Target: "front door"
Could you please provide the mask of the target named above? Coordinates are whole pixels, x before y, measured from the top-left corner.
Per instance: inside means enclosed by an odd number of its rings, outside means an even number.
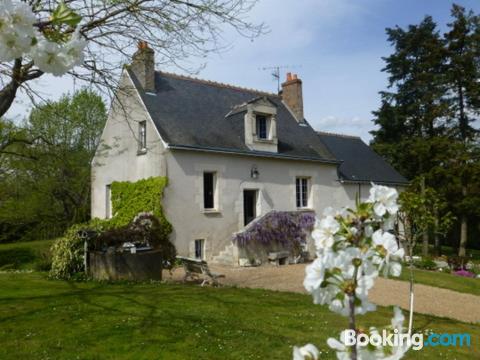
[[[256,210],[257,194],[257,190],[244,190],[243,197],[244,195],[244,225],[246,225],[256,218]]]

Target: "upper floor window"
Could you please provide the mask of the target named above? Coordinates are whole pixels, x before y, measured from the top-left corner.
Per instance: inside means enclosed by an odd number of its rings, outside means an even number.
[[[143,121],[139,122],[138,134],[139,140],[139,152],[146,152],[147,148],[147,146],[146,141],[147,143],[146,136],[146,121]]]
[[[264,115],[256,115],[256,130],[258,139],[268,139],[267,122],[267,117]]]
[[[105,193],[105,217],[106,219],[110,219],[112,217],[112,213],[111,194],[111,186],[109,183],[105,188],[106,192]]]
[[[305,177],[297,177],[296,180],[296,204],[297,208],[307,208],[308,206],[308,195],[309,197],[308,191],[309,179]]]
[[[215,209],[215,190],[216,174],[213,172],[204,172],[203,176],[204,194],[204,209],[209,210]]]

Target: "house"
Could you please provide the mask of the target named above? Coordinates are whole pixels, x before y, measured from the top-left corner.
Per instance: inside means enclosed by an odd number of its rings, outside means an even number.
[[[367,197],[371,181],[398,187],[404,186],[407,181],[357,137],[329,134],[315,131],[304,117],[302,94],[302,81],[295,75],[288,74],[280,94],[276,94],[162,72],[154,70],[154,52],[145,43],[141,43],[130,64],[122,73],[116,98],[112,104],[99,148],[92,164],[92,217],[105,218],[112,216],[109,195],[109,185],[114,181],[132,181],[155,176],[168,176],[169,184],[165,190],[163,205],[166,215],[174,229],[171,237],[180,255],[203,258],[212,261],[226,256],[234,264],[238,264],[238,253],[231,242],[232,234],[242,230],[249,223],[273,210],[286,211],[314,211],[319,215],[327,206],[340,207],[353,204],[357,193],[363,198]]]

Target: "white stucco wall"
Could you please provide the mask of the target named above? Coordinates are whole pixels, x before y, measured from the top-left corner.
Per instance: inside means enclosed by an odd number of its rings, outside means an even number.
[[[348,205],[351,201],[341,185],[337,180],[336,166],[314,162],[285,160],[178,150],[167,153],[169,184],[165,191],[164,206],[167,216],[174,228],[172,238],[180,254],[193,256],[195,239],[205,239],[205,251],[207,259],[217,254],[230,244],[233,233],[243,229],[243,189],[258,189],[257,216],[261,216],[271,210],[280,210],[289,211],[296,210],[295,191],[295,177],[300,176],[310,177],[309,207],[320,214],[326,206]],[[218,212],[205,212],[203,208],[203,171],[215,171],[217,175]],[[251,170],[255,165],[260,174],[258,179],[251,179]]]
[[[113,102],[101,139],[100,145],[92,162],[92,217],[104,218],[106,214],[106,186],[115,181],[136,181],[143,178],[166,175],[165,147],[156,130],[138,95],[134,90],[130,79],[125,72],[121,78],[119,87],[124,91],[119,93],[119,99]],[[147,139],[147,153],[138,156],[138,123],[142,121],[146,121]]]

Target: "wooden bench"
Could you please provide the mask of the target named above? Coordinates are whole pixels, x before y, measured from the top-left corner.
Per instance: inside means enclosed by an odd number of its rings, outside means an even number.
[[[219,286],[218,279],[223,277],[224,279],[225,275],[215,273],[210,270],[206,261],[180,256],[175,257],[181,262],[185,272],[184,283],[189,278],[193,280],[199,279],[201,275],[203,279],[201,286],[203,286],[208,283],[212,284],[214,286]]]
[[[268,255],[268,260],[269,260],[271,264],[275,264],[276,266],[283,265],[287,265],[290,254],[288,251],[280,251],[276,252],[270,252]]]

